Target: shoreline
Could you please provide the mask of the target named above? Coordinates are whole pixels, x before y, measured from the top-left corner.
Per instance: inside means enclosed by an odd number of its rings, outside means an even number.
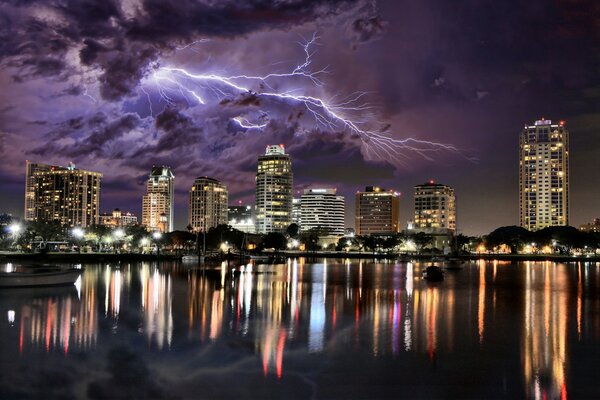
[[[263,253],[262,256],[270,257],[274,260],[279,260],[283,258],[298,258],[302,257],[308,259],[326,258],[331,259],[366,259],[406,261],[415,260],[419,261],[437,259],[441,262],[453,260],[465,261],[486,260],[511,261],[540,261],[563,262],[600,262],[600,255],[588,256],[552,255],[542,254],[464,254],[457,256],[447,256],[424,254],[399,254],[395,253],[389,254],[376,254],[365,252],[295,252],[287,251],[275,253]],[[19,253],[0,253],[0,262],[27,261],[86,263],[136,261],[157,261],[161,260],[174,261],[181,260],[182,255],[176,255],[167,253],[158,255],[154,254],[123,253],[119,254],[107,253],[49,253],[45,254]],[[242,256],[234,254],[223,254],[222,261],[232,261],[250,258],[248,256]]]

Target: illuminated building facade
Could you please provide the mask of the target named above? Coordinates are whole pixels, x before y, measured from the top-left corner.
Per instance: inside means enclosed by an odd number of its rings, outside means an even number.
[[[520,135],[519,170],[519,190],[520,226],[532,231],[551,226],[563,226],[569,224],[569,134],[562,121],[558,124],[552,124],[552,120],[537,120],[533,125],[526,125]]]
[[[142,225],[153,231],[168,232],[173,230],[174,187],[174,176],[170,168],[166,166],[153,166],[153,167],[146,184],[147,194],[143,196],[142,205]]]
[[[110,213],[101,213],[99,216],[99,220],[98,224],[111,227],[121,227],[134,225],[138,225],[138,219],[135,215],[130,212],[123,212],[117,208]]]
[[[255,233],[256,227],[254,216],[254,211],[250,205],[243,206],[242,204],[237,206],[228,206],[228,223],[232,228],[248,233]]]
[[[280,232],[284,233],[292,221],[292,200],[293,176],[291,166],[291,157],[285,153],[284,145],[271,145],[266,148],[265,155],[258,157],[258,168],[256,178],[256,224],[258,233]]]
[[[337,195],[336,189],[305,189],[301,199],[301,226],[303,231],[319,228],[327,230],[329,235],[344,236],[345,208],[344,196]]]
[[[26,169],[25,219],[29,221],[37,220],[58,221],[64,225],[85,227],[97,224],[99,215],[101,173],[78,169],[72,163],[67,167],[31,163],[27,160]]]
[[[382,234],[397,233],[400,231],[399,215],[400,213],[400,194],[393,191],[387,191],[377,187],[367,186],[364,192],[357,192],[355,199],[355,221],[356,235]]]
[[[414,214],[413,229],[434,231],[439,230],[456,230],[456,205],[454,189],[449,186],[435,183],[433,180],[428,182],[414,187],[414,201],[415,207]]]
[[[292,223],[294,223],[301,227],[301,212],[302,214],[301,207],[301,198],[293,198],[292,201]]]
[[[228,223],[228,192],[226,186],[219,181],[215,179],[207,177],[199,177],[194,182],[189,193],[189,215],[188,222],[194,232],[205,232],[209,229],[218,225]]]
[[[580,226],[579,230],[590,233],[600,233],[600,218],[595,218],[592,222],[585,224],[580,225]]]

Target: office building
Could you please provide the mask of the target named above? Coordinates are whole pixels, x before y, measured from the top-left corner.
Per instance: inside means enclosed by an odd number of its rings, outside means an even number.
[[[206,232],[211,228],[228,223],[228,192],[226,186],[219,181],[215,179],[207,177],[198,177],[194,182],[189,193],[189,207],[188,222],[194,232]]]
[[[519,190],[520,226],[532,231],[551,226],[561,226],[569,224],[569,134],[562,121],[556,125],[549,120],[536,120],[533,125],[526,125],[522,131],[520,137],[519,168]]]
[[[169,232],[173,230],[174,192],[174,176],[170,168],[166,166],[153,166],[151,173],[147,181],[146,186],[147,194],[143,196],[142,205],[142,224],[152,231]]]
[[[284,145],[271,145],[267,146],[265,154],[258,158],[258,165],[256,179],[256,224],[258,233],[280,232],[284,233],[292,221],[292,200],[293,176],[291,166],[291,157],[285,153]]]
[[[130,226],[138,224],[138,219],[135,215],[130,212],[122,212],[119,208],[115,208],[111,213],[100,213],[99,218],[98,224],[111,227],[123,227]]]
[[[414,214],[413,229],[418,230],[435,232],[436,231],[450,230],[454,231],[456,228],[456,205],[454,189],[449,186],[430,181],[414,187]]]
[[[400,194],[393,191],[387,191],[377,187],[367,186],[364,192],[357,192],[355,199],[355,227],[357,235],[384,234],[398,233],[400,230],[399,216],[400,212]]]
[[[344,197],[337,194],[336,189],[324,189],[316,188],[314,189],[305,189],[301,197],[301,226],[303,231],[307,231],[313,229],[319,229],[325,231],[330,235],[335,236],[344,236],[345,204]]]
[[[57,221],[64,225],[84,227],[97,224],[99,213],[101,173],[77,169],[73,163],[66,167],[26,162],[26,169],[25,216],[27,220]]]

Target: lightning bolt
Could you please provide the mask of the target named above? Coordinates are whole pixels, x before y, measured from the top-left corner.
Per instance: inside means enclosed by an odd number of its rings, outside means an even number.
[[[304,94],[301,89],[277,90],[276,84],[294,84],[297,79],[307,81],[318,89],[324,86],[322,76],[330,73],[327,67],[312,71],[311,67],[315,52],[312,48],[317,45],[318,36],[314,33],[309,40],[299,43],[304,53],[303,62],[287,72],[274,72],[263,75],[225,75],[217,73],[194,73],[180,67],[158,67],[151,76],[160,98],[168,104],[174,104],[177,94],[191,105],[205,105],[209,95],[219,101],[243,95],[247,95],[302,104],[317,124],[331,131],[345,131],[360,138],[367,158],[384,160],[397,164],[404,164],[409,157],[409,153],[416,153],[429,160],[433,160],[434,154],[443,151],[456,153],[464,157],[461,150],[451,144],[422,140],[412,137],[401,139],[394,138],[387,129],[369,129],[375,116],[373,110],[377,107],[364,100],[369,92],[356,92],[339,99],[337,95],[329,98]],[[252,123],[240,115],[232,119],[243,129],[264,129],[268,123]],[[197,41],[187,46],[201,42]]]
[[[236,117],[232,118],[235,122],[237,122],[239,126],[245,129],[261,129],[265,128],[268,124],[267,123],[257,124],[251,122],[247,119],[241,116]]]

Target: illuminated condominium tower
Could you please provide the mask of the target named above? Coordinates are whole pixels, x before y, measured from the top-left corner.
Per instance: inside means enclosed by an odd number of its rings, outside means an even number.
[[[228,223],[228,192],[226,187],[219,181],[215,179],[207,177],[198,177],[194,182],[189,193],[189,207],[188,222],[194,232],[207,232],[209,228]]]
[[[399,216],[400,204],[399,193],[392,191],[386,191],[378,187],[367,186],[364,192],[357,192],[355,203],[356,210],[355,214],[356,222],[356,234],[361,235],[377,234],[396,233],[400,232]]]
[[[424,184],[415,186],[414,199],[415,206],[414,223],[414,229],[435,231],[448,230],[456,230],[456,207],[454,189],[449,186],[435,183],[434,181],[430,181]]]
[[[258,168],[256,178],[256,221],[258,233],[281,232],[285,232],[292,220],[293,176],[291,168],[291,160],[290,156],[285,154],[285,150],[283,145],[271,145],[266,147],[266,153],[258,158]]]
[[[569,134],[562,121],[558,124],[552,124],[552,120],[537,120],[533,125],[526,125],[520,135],[519,170],[519,191],[520,225],[528,230],[535,231],[546,227],[568,225],[569,217]]]
[[[29,221],[38,220],[57,221],[65,225],[86,227],[98,223],[99,210],[101,173],[77,169],[72,163],[67,167],[33,163],[27,161],[26,166],[25,219]]]
[[[345,221],[345,204],[344,197],[336,194],[336,189],[305,189],[301,199],[301,229],[305,231],[316,228],[328,230],[330,235],[336,235],[340,236],[344,235]]]
[[[170,168],[165,166],[153,166],[151,174],[149,176],[146,186],[147,190],[147,194],[143,196],[142,213],[142,224],[152,231],[169,232],[173,230],[174,187],[174,176]]]

